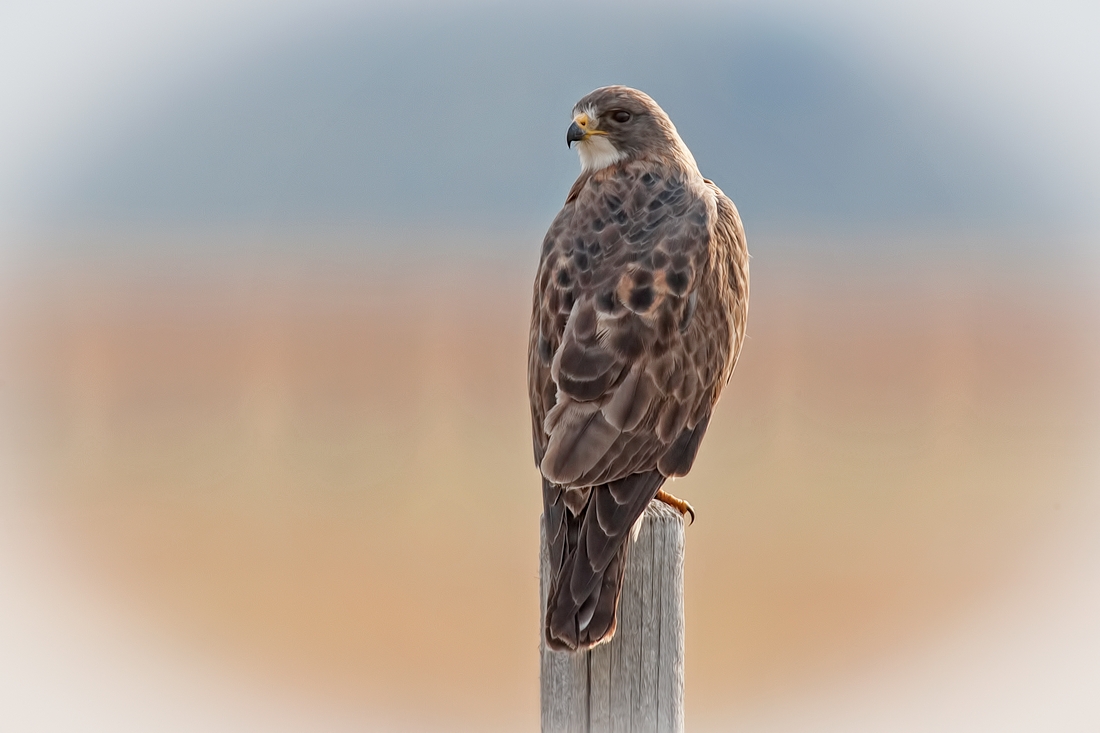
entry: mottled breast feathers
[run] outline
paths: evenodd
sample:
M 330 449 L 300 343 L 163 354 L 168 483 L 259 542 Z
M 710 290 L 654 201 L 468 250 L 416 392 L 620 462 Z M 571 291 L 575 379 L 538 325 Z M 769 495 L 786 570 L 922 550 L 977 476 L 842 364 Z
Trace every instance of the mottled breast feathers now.
M 529 364 L 535 458 L 544 476 L 554 483 L 574 487 L 593 486 L 656 468 L 665 476 L 683 476 L 691 466 L 714 404 L 732 369 L 744 329 L 744 314 L 736 312 L 747 299 L 737 288 L 747 288 L 747 261 L 738 263 L 735 253 L 744 251 L 742 227 L 732 203 L 712 184 L 693 171 L 637 159 L 580 177 L 545 237 L 535 286 Z

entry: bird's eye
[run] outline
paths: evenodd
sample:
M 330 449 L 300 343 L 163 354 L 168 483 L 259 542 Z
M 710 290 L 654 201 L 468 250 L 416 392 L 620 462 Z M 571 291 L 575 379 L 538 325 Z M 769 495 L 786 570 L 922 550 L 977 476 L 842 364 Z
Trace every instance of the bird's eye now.
M 626 111 L 620 110 L 613 113 L 612 116 L 613 120 L 619 123 L 624 123 L 628 122 L 631 118 L 631 114 Z

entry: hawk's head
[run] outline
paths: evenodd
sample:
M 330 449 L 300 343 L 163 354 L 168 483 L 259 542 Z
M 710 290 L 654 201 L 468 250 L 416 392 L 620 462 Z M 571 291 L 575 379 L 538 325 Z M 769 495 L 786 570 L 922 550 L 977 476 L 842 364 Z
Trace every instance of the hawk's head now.
M 567 132 L 567 144 L 577 143 L 583 172 L 595 171 L 629 158 L 652 157 L 694 165 L 694 161 L 668 116 L 652 98 L 640 91 L 625 86 L 609 86 L 597 89 L 581 99 L 573 109 L 574 119 Z

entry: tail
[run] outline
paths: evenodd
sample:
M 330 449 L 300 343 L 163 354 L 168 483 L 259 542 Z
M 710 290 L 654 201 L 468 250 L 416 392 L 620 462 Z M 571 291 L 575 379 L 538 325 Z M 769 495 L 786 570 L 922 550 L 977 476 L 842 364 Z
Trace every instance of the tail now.
M 623 583 L 629 534 L 635 522 L 663 484 L 666 478 L 657 471 L 632 475 L 620 480 L 590 488 L 587 502 L 576 516 L 566 506 L 565 489 L 544 479 L 544 516 L 550 575 L 550 581 L 545 612 L 545 641 L 554 650 L 584 650 L 610 639 L 616 630 L 618 605 Z

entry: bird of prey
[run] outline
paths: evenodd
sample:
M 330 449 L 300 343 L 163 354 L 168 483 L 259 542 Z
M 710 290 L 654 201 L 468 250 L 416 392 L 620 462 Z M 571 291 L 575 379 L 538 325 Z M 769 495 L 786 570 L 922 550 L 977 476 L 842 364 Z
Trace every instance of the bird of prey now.
M 582 169 L 544 239 L 534 290 L 528 369 L 535 460 L 542 475 L 545 539 L 551 574 L 544 619 L 546 645 L 555 650 L 583 650 L 610 639 L 615 632 L 629 533 L 649 502 L 657 497 L 686 512 L 691 506 L 661 490 L 666 479 L 685 475 L 691 467 L 721 391 L 731 377 L 743 341 L 748 307 L 748 255 L 742 225 L 735 206 L 714 183 L 704 178 L 666 113 L 648 95 L 625 86 L 609 86 L 592 91 L 576 104 L 566 138 L 577 145 Z

